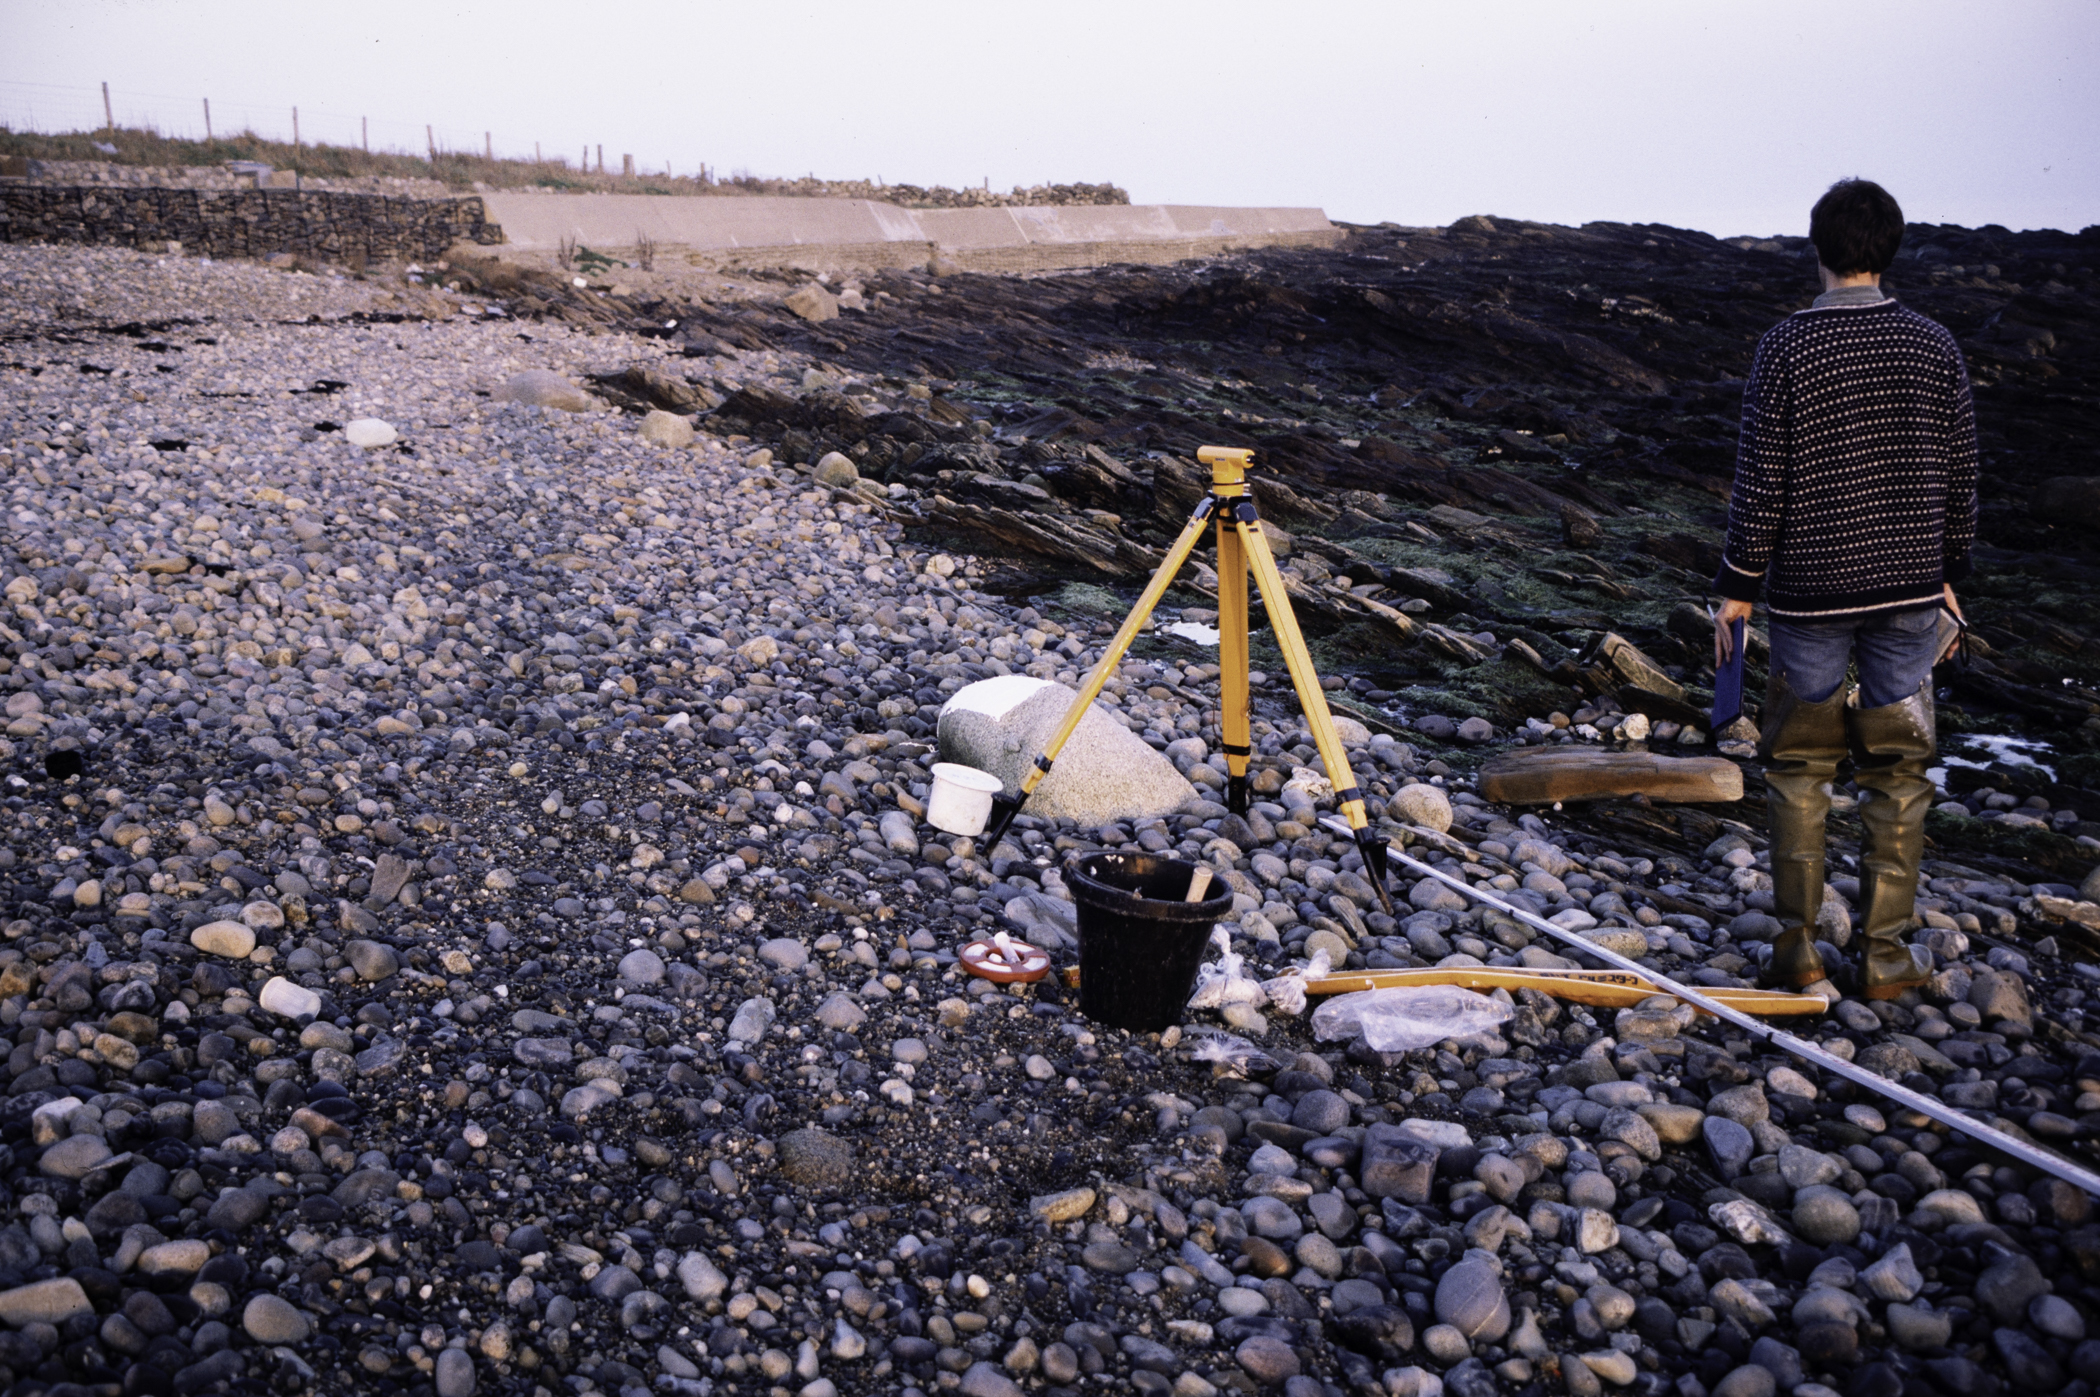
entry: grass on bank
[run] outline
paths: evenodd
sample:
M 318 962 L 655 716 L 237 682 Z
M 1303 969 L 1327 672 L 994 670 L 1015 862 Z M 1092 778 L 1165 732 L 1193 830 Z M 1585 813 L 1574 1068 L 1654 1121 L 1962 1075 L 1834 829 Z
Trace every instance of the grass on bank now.
M 503 189 L 531 186 L 617 192 L 695 193 L 724 191 L 721 185 L 692 177 L 599 175 L 550 161 L 490 159 L 474 153 L 439 150 L 435 158 L 337 145 L 304 143 L 298 146 L 245 132 L 205 141 L 163 135 L 149 129 L 125 128 L 52 134 L 0 130 L 0 156 L 20 155 L 39 160 L 103 162 L 150 167 L 217 166 L 231 160 L 252 160 L 319 178 L 379 177 L 433 180 L 468 189 L 476 183 Z M 114 155 L 100 148 L 103 144 L 117 147 Z
M 465 191 L 477 185 L 496 189 L 539 187 L 567 191 L 671 195 L 775 195 L 882 199 L 908 206 L 944 207 L 1002 201 L 1004 196 L 865 180 L 771 179 L 736 170 L 726 177 L 586 171 L 553 157 L 542 161 L 483 156 L 472 152 L 440 150 L 431 156 L 328 144 L 293 144 L 244 132 L 208 141 L 162 135 L 149 127 L 48 134 L 0 129 L 0 156 L 23 156 L 44 161 L 88 161 L 152 167 L 217 166 L 231 160 L 252 160 L 320 179 L 380 177 L 437 181 Z M 1128 203 L 1128 194 L 1112 185 L 1054 185 L 1065 202 Z M 115 155 L 99 148 L 114 145 Z

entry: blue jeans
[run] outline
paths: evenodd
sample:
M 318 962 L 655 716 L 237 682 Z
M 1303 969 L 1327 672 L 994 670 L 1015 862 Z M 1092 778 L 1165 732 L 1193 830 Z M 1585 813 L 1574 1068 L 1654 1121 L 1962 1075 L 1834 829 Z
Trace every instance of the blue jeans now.
M 1847 677 L 1848 661 L 1857 660 L 1861 708 L 1877 708 L 1905 700 L 1929 679 L 1938 651 L 1938 607 L 1928 607 L 1824 622 L 1800 622 L 1775 618 L 1769 622 L 1771 670 L 1783 674 L 1794 693 L 1805 702 L 1820 703 L 1834 694 Z

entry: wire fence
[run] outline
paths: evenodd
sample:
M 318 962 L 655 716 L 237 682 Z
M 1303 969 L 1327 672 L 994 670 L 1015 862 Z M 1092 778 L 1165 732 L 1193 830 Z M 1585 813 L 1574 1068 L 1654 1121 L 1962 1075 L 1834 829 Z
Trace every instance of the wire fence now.
M 215 97 L 72 86 L 0 78 L 0 129 L 47 134 L 100 132 L 110 125 L 178 139 L 201 140 L 250 133 L 270 140 L 415 155 L 456 152 L 513 159 L 577 160 L 586 154 L 582 146 L 569 150 L 518 145 L 493 133 L 318 108 L 262 104 Z

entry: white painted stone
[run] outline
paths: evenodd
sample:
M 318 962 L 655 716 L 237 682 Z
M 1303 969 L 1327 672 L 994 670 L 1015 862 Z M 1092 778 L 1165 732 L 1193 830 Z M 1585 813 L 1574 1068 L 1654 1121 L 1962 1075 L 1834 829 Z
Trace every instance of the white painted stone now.
M 395 428 L 384 420 L 376 418 L 359 418 L 346 423 L 343 428 L 344 439 L 352 445 L 364 449 L 375 449 L 393 444 L 399 439 Z
M 263 1009 L 290 1019 L 319 1014 L 322 1004 L 321 998 L 317 993 L 281 976 L 270 978 L 263 988 L 257 1001 Z

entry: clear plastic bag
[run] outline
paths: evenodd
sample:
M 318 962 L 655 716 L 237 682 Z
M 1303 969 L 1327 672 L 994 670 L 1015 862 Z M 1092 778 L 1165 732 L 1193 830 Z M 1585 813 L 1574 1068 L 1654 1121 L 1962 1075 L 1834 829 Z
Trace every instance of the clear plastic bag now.
M 1243 1038 L 1216 1030 L 1196 1029 L 1189 1036 L 1194 1040 L 1188 1056 L 1192 1061 L 1216 1063 L 1230 1074 L 1244 1077 L 1252 1071 L 1274 1070 L 1278 1065 L 1260 1047 Z
M 1222 924 L 1213 928 L 1211 941 L 1223 952 L 1216 962 L 1206 962 L 1199 967 L 1197 981 L 1188 1003 L 1188 1008 L 1212 1010 L 1237 1003 L 1259 1008 L 1266 1002 L 1263 985 L 1244 973 L 1244 957 L 1232 950 L 1229 930 Z
M 1463 1045 L 1499 1042 L 1498 1027 L 1514 1016 L 1514 1007 L 1485 995 L 1455 986 L 1439 985 L 1374 989 L 1340 995 L 1323 1002 L 1311 1015 L 1312 1030 L 1319 1040 L 1354 1039 L 1360 1032 L 1373 1051 L 1404 1052 L 1430 1047 L 1450 1039 Z
M 1295 1017 L 1304 1013 L 1307 1001 L 1306 981 L 1325 977 L 1332 972 L 1331 959 L 1327 950 L 1316 951 L 1306 966 L 1294 968 L 1283 975 L 1264 981 L 1261 987 L 1270 1004 L 1286 1015 Z

